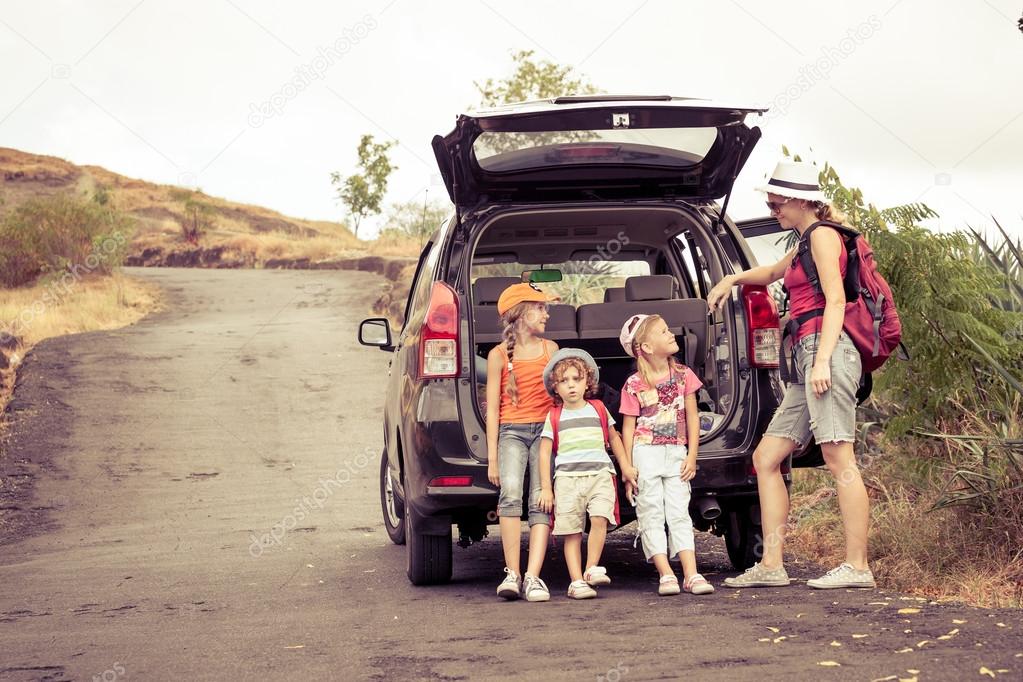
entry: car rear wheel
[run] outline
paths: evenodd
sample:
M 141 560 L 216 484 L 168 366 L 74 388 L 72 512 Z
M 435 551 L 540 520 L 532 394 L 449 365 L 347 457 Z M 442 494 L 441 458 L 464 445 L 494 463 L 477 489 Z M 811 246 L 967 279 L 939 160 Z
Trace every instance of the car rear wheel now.
M 405 524 L 401 518 L 404 512 L 402 503 L 397 499 L 388 465 L 387 453 L 385 448 L 381 460 L 380 481 L 381 501 L 384 523 L 387 534 L 393 543 L 400 545 L 405 544 L 406 540 Z
M 452 535 L 451 526 L 447 525 L 447 533 L 438 535 L 421 533 L 416 513 L 406 506 L 404 517 L 405 535 L 406 539 L 407 573 L 410 582 L 415 585 L 425 585 L 446 583 L 450 580 L 452 573 Z
M 751 506 L 745 506 L 730 511 L 727 529 L 724 535 L 729 558 L 734 568 L 741 571 L 745 570 L 761 559 L 763 550 L 762 530 L 757 517 L 757 507 Z

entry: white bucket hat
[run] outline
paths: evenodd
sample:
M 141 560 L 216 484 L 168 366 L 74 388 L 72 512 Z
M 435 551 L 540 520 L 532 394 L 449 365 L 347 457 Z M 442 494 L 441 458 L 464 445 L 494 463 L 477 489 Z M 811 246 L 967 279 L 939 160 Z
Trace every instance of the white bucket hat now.
M 804 162 L 780 161 L 766 184 L 756 187 L 757 191 L 788 197 L 813 201 L 827 201 L 826 197 L 819 187 L 819 170 L 812 164 Z

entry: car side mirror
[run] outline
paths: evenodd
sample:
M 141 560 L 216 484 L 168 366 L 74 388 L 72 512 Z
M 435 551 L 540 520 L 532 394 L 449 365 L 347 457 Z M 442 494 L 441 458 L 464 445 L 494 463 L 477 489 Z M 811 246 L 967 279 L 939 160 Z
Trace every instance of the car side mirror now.
M 361 345 L 368 346 L 377 347 L 383 350 L 392 351 L 394 349 L 389 321 L 385 318 L 371 318 L 362 321 L 359 327 L 358 340 Z

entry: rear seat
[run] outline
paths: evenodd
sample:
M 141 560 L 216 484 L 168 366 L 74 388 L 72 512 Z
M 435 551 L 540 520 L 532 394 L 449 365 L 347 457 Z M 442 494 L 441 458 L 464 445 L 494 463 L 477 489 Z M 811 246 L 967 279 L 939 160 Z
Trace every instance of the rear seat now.
M 604 303 L 610 303 L 623 302 L 626 300 L 625 291 L 625 287 L 614 287 L 605 289 L 604 298 Z
M 685 335 L 683 347 L 685 362 L 695 368 L 702 366 L 707 347 L 708 304 L 702 299 L 678 299 L 675 279 L 670 275 L 632 276 L 625 281 L 625 302 L 618 302 L 582 305 L 577 309 L 577 326 L 580 339 L 614 339 L 616 344 L 623 324 L 632 314 L 657 314 L 663 317 L 673 333 L 680 336 Z
M 496 305 L 502 291 L 506 288 L 521 281 L 519 277 L 480 277 L 473 283 L 473 314 L 475 335 L 474 344 L 496 344 L 502 341 L 502 329 Z M 571 305 L 553 304 L 548 307 L 549 316 L 544 337 L 554 340 L 566 340 L 577 339 L 575 308 Z

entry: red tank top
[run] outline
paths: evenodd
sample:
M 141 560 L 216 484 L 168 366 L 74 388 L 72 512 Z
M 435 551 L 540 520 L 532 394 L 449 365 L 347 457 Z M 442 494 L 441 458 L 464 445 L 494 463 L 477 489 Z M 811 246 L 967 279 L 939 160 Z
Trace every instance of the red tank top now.
M 803 314 L 812 310 L 824 309 L 825 299 L 822 293 L 818 293 L 809 281 L 798 257 L 794 257 L 785 271 L 783 282 L 790 295 L 789 318 L 794 319 Z M 822 318 L 818 316 L 808 320 L 801 325 L 796 335 L 796 341 L 810 334 L 819 332 Z M 839 258 L 840 275 L 844 278 L 846 271 L 848 256 L 844 241 L 842 240 Z M 823 226 L 817 229 L 826 229 Z

